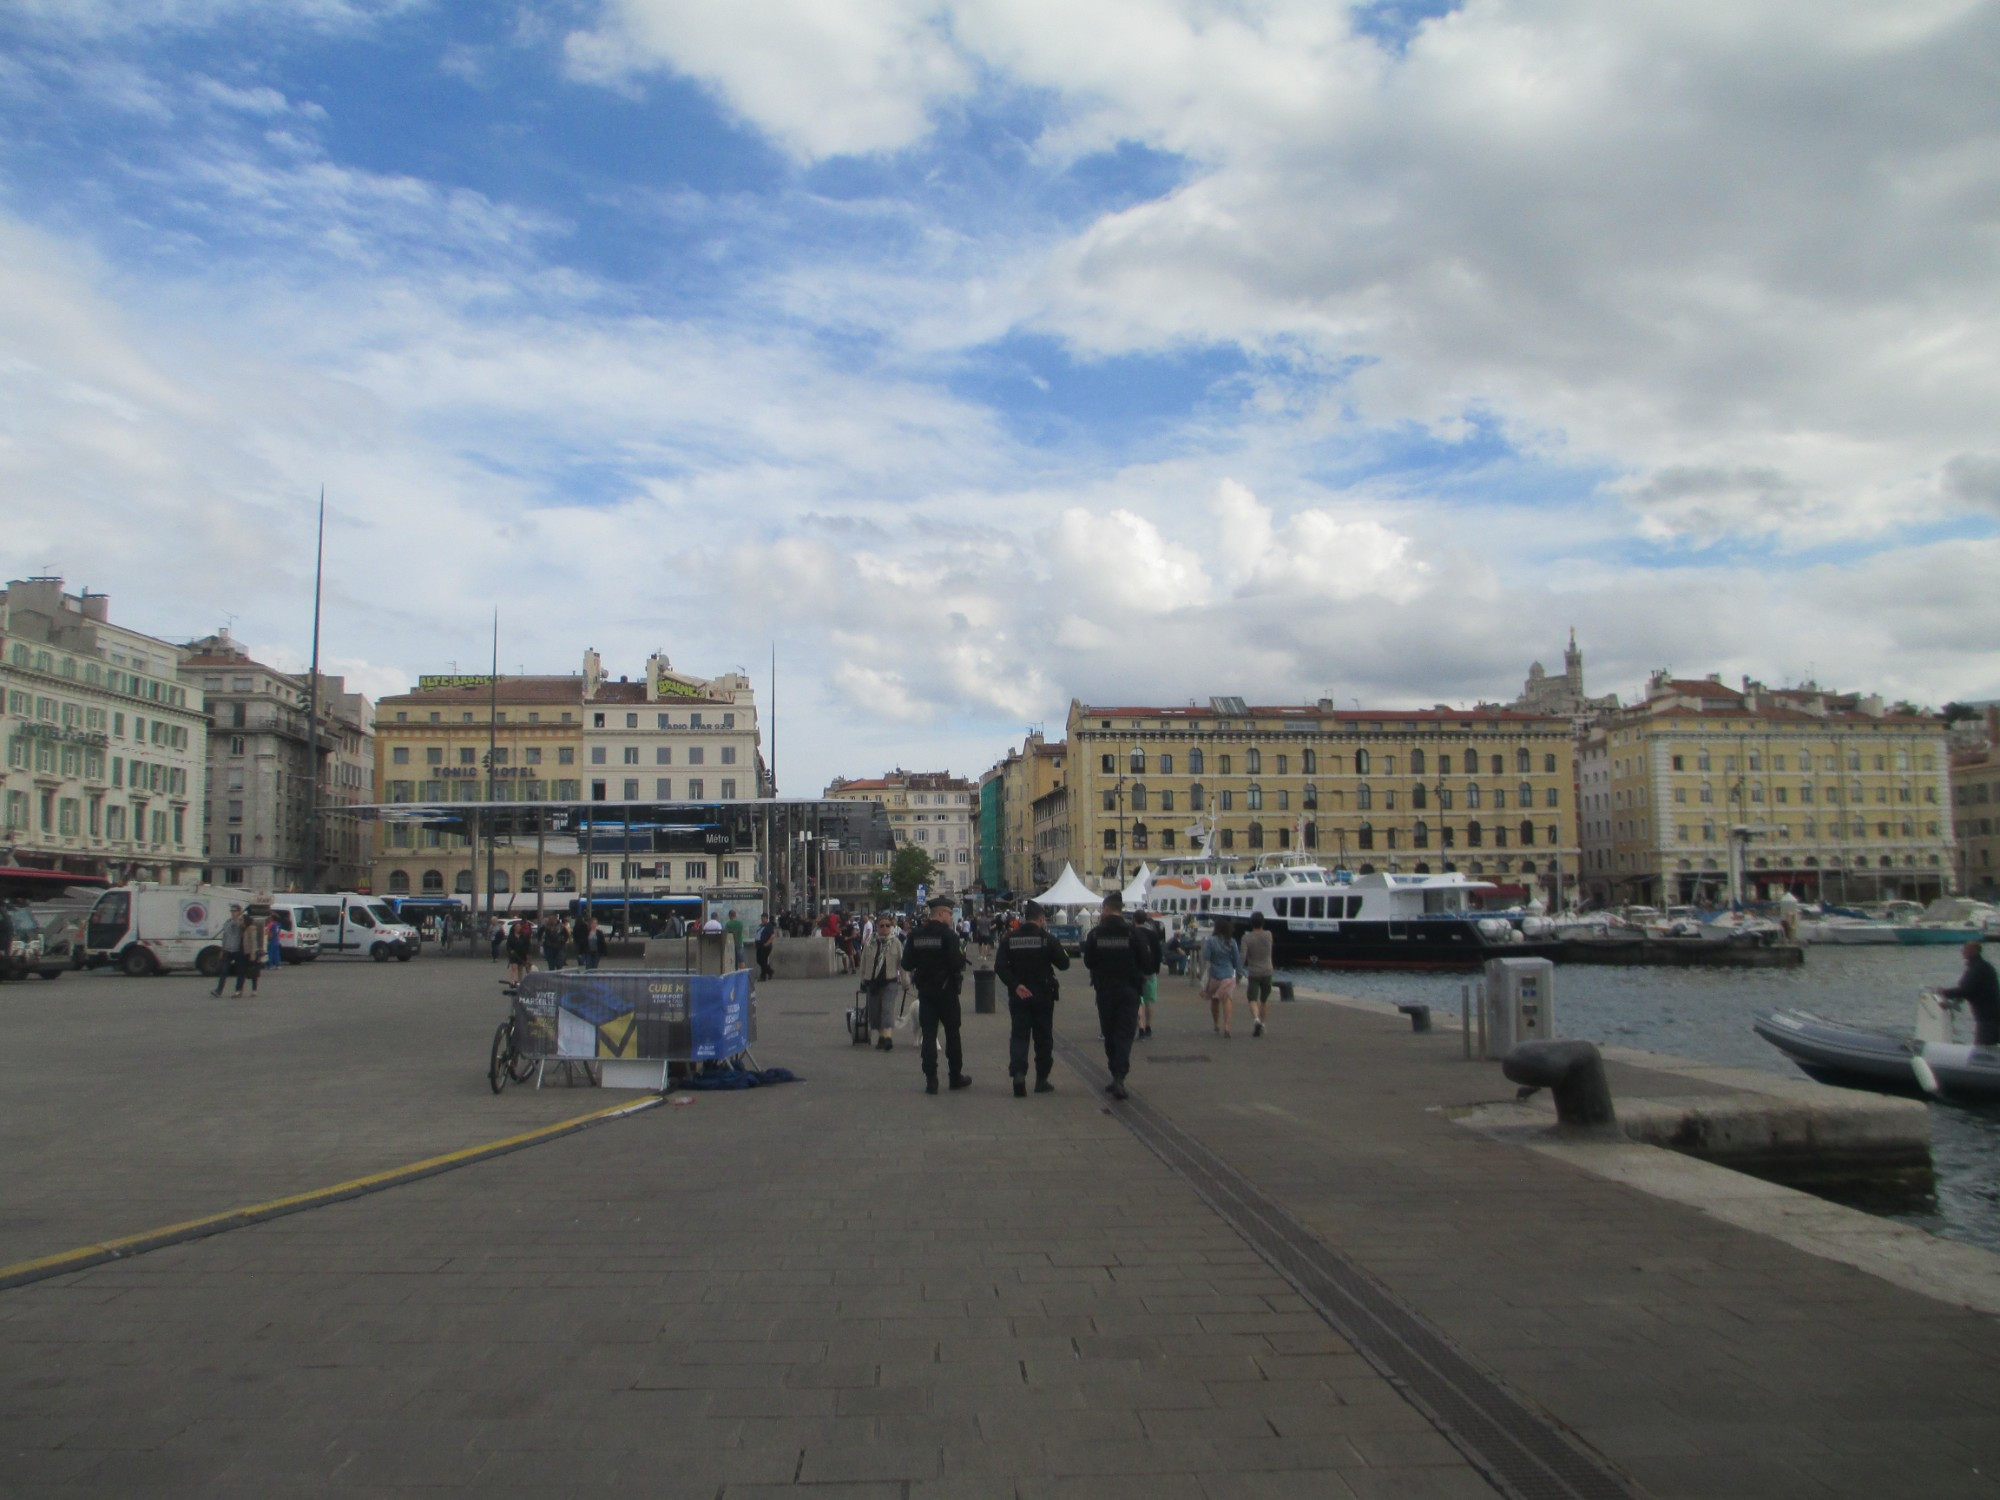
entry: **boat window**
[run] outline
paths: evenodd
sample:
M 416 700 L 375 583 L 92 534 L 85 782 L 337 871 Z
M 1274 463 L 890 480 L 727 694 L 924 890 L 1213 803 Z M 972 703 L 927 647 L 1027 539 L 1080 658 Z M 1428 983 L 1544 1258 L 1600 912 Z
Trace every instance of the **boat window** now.
M 1326 914 L 1326 898 L 1322 897 L 1309 898 L 1308 913 L 1311 918 L 1324 918 Z

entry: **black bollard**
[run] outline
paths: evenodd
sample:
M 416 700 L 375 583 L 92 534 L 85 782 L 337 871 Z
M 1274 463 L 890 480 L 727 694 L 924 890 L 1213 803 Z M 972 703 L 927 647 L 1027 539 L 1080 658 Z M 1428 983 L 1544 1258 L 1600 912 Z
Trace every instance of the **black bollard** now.
M 1513 1046 L 1502 1059 L 1503 1075 L 1524 1088 L 1524 1095 L 1544 1086 L 1551 1090 L 1556 1104 L 1559 1122 L 1565 1125 L 1616 1126 L 1615 1111 L 1601 1055 L 1595 1045 L 1586 1041 L 1526 1041 Z

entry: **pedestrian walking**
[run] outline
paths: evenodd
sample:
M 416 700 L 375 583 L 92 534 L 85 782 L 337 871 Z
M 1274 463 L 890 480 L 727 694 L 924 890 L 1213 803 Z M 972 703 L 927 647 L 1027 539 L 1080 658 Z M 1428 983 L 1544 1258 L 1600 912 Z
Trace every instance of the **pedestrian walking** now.
M 1147 951 L 1141 955 L 1141 966 L 1144 976 L 1141 992 L 1136 1039 L 1149 1040 L 1153 1033 L 1153 1009 L 1158 997 L 1159 978 L 1165 960 L 1165 935 L 1157 920 L 1142 909 L 1134 915 L 1133 924 L 1136 936 L 1145 943 Z
M 1231 918 L 1217 915 L 1209 938 L 1204 939 L 1200 952 L 1200 963 L 1204 973 L 1203 992 L 1210 1004 L 1213 1029 L 1226 1039 L 1230 1037 L 1234 998 L 1238 981 L 1242 974 L 1242 956 L 1234 937 Z
M 960 996 L 967 959 L 952 925 L 950 900 L 939 897 L 932 900 L 928 920 L 919 925 L 905 946 L 900 966 L 911 974 L 918 992 L 922 1065 L 928 1094 L 938 1093 L 938 1032 L 942 1030 L 949 1085 L 953 1091 L 970 1086 L 971 1080 L 964 1072 L 960 1028 Z
M 759 971 L 759 980 L 769 980 L 775 977 L 770 962 L 774 947 L 777 933 L 776 923 L 770 914 L 765 913 L 755 936 L 754 951 Z
M 241 903 L 232 903 L 219 937 L 221 966 L 212 996 L 220 998 L 225 983 L 232 974 L 237 978 L 236 995 L 242 994 L 245 925 Z
M 518 986 L 530 967 L 533 948 L 533 935 L 531 923 L 524 918 L 501 929 L 504 933 L 504 942 L 508 965 L 508 983 Z
M 260 977 L 264 966 L 270 933 L 274 925 L 269 919 L 268 906 L 261 908 L 254 902 L 244 915 L 243 949 L 235 994 L 241 996 L 244 978 L 248 978 L 252 997 L 257 996 Z
M 892 926 L 885 921 L 874 924 L 874 935 L 860 952 L 859 972 L 864 995 L 865 1025 L 878 1034 L 873 1046 L 882 1051 L 893 1050 L 893 1029 L 896 1022 L 896 1000 L 903 985 L 902 973 L 904 952 L 903 942 Z
M 1272 992 L 1274 972 L 1274 936 L 1266 927 L 1263 912 L 1257 911 L 1251 915 L 1248 931 L 1242 937 L 1241 950 L 1244 968 L 1246 1001 L 1253 1021 L 1253 1037 L 1262 1037 L 1265 1031 L 1266 1009 Z
M 1124 915 L 1122 895 L 1114 890 L 1103 897 L 1099 922 L 1083 940 L 1083 960 L 1095 991 L 1102 1038 L 1111 1079 L 1106 1091 L 1116 1100 L 1129 1098 L 1124 1082 L 1129 1072 L 1131 1049 L 1136 1036 L 1145 960 L 1151 946 L 1136 933 Z
M 1052 1092 L 1053 1013 L 1060 994 L 1056 971 L 1069 968 L 1069 957 L 1062 944 L 1047 932 L 1039 903 L 1028 903 L 1024 925 L 1000 938 L 995 951 L 995 974 L 1008 996 L 1010 1018 L 1009 1069 L 1014 1096 L 1024 1098 L 1031 1040 L 1033 1045 L 1037 1093 Z
M 267 935 L 266 960 L 267 966 L 275 970 L 283 964 L 283 955 L 280 925 L 274 913 L 264 918 Z
M 506 944 L 509 933 L 506 924 L 494 921 L 489 915 L 489 935 L 492 961 L 498 961 Z
M 729 948 L 733 968 L 743 968 L 743 958 L 745 934 L 745 926 L 735 909 L 729 909 L 723 930 L 729 941 Z
M 569 941 L 569 934 L 559 913 L 549 913 L 540 927 L 539 940 L 546 966 L 550 972 L 559 972 L 563 966 L 565 951 Z

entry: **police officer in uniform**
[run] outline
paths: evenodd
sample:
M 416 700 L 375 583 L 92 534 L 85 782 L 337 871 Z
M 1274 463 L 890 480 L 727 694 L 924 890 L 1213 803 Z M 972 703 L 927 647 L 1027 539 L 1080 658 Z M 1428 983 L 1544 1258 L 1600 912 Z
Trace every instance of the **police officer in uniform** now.
M 1060 991 L 1055 971 L 1069 968 L 1069 958 L 1061 943 L 1045 930 L 1041 905 L 1029 901 L 1023 925 L 999 938 L 994 972 L 1008 994 L 1011 1024 L 1009 1057 L 1014 1096 L 1025 1097 L 1030 1036 L 1034 1044 L 1037 1094 L 1054 1091 L 1051 1083 L 1053 1010 Z
M 1103 898 L 1100 923 L 1083 939 L 1083 958 L 1094 988 L 1111 1081 L 1106 1090 L 1115 1100 L 1129 1097 L 1125 1085 L 1137 1025 L 1144 974 L 1151 951 L 1150 943 L 1124 919 L 1122 894 L 1113 890 Z
M 950 1089 L 957 1090 L 969 1086 L 971 1079 L 963 1072 L 960 1033 L 960 993 L 967 960 L 952 921 L 952 903 L 941 897 L 931 900 L 928 919 L 917 927 L 905 946 L 901 967 L 911 973 L 918 993 L 922 1064 L 928 1094 L 937 1094 L 937 1033 L 942 1025 Z

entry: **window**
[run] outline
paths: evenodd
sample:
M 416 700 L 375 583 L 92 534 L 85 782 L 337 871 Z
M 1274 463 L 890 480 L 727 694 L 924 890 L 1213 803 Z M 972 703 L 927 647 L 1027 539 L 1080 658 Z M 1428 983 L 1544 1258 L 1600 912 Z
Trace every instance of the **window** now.
M 422 873 L 420 881 L 421 890 L 427 894 L 442 894 L 444 887 L 444 880 L 442 872 L 436 869 L 427 869 Z
M 1369 783 L 1363 782 L 1358 789 L 1356 805 L 1359 810 L 1370 810 L 1373 806 L 1373 794 L 1372 787 Z
M 1196 776 L 1204 774 L 1204 752 L 1197 748 L 1189 751 L 1188 756 L 1188 774 Z
M 1428 790 L 1424 783 L 1418 782 L 1412 786 L 1411 803 L 1413 809 L 1422 810 L 1427 807 Z
M 1554 774 L 1557 770 L 1557 756 L 1553 753 L 1545 753 L 1544 758 L 1544 774 Z
M 627 765 L 639 765 L 639 746 L 625 746 L 623 750 L 623 763 Z
M 704 727 L 704 721 L 703 714 L 698 711 L 691 711 L 689 717 L 689 726 L 691 729 Z
M 226 835 L 226 853 L 233 855 L 239 855 L 243 852 L 242 835 L 238 833 Z M 408 830 L 392 826 L 391 832 L 405 832 Z
M 656 799 L 664 801 L 672 799 L 672 783 L 670 778 L 657 778 L 656 783 Z
M 476 753 L 474 747 L 461 747 L 458 751 L 458 763 L 463 766 L 470 766 L 476 764 Z
M 608 747 L 601 745 L 590 746 L 590 763 L 594 765 L 603 765 L 608 763 Z
M 1249 825 L 1248 834 L 1248 846 L 1253 849 L 1262 849 L 1265 845 L 1265 830 L 1261 822 L 1253 822 Z
M 1559 794 L 1559 789 L 1555 787 L 1550 787 L 1545 790 L 1545 806 L 1553 808 L 1560 805 Z
M 737 782 L 732 778 L 725 778 L 720 781 L 719 797 L 723 800 L 734 800 L 737 794 L 736 789 Z
M 1467 784 L 1466 793 L 1466 799 L 1468 808 L 1476 809 L 1482 806 L 1480 786 L 1476 781 Z
M 1370 751 L 1363 749 L 1355 752 L 1354 760 L 1355 774 L 1360 775 L 1370 774 L 1371 768 Z
M 691 800 L 701 800 L 705 796 L 703 779 L 696 778 L 688 781 L 687 786 L 687 797 Z
M 1416 821 L 1413 830 L 1413 846 L 1420 849 L 1429 847 L 1429 828 L 1427 822 L 1421 819 Z
M 1525 846 L 1532 846 L 1535 841 L 1535 829 L 1533 823 L 1527 820 L 1523 820 L 1520 825 L 1519 830 L 1520 843 Z
M 700 765 L 704 763 L 704 748 L 699 746 L 693 746 L 688 749 L 686 762 L 690 765 Z
M 1218 775 L 1231 775 L 1233 770 L 1231 755 L 1225 753 L 1218 756 Z
M 1247 797 L 1247 806 L 1251 811 L 1261 811 L 1264 805 L 1263 790 L 1260 785 L 1253 783 L 1248 790 Z
M 558 748 L 558 765 L 573 765 L 575 761 L 575 748 L 566 746 Z
M 1359 849 L 1372 850 L 1374 846 L 1374 831 L 1371 824 L 1364 821 L 1360 826 L 1357 837 Z M 1367 752 L 1359 752 L 1363 755 Z
M 1107 789 L 1102 794 L 1102 809 L 1107 812 L 1116 812 L 1116 790 Z
M 1102 832 L 1102 847 L 1107 850 L 1116 850 L 1116 830 L 1107 828 Z
M 725 746 L 720 749 L 720 764 L 732 765 L 736 763 L 736 748 L 732 746 Z
M 427 765 L 436 766 L 443 764 L 444 751 L 442 747 L 430 746 L 425 749 L 425 760 Z
M 1262 758 L 1260 749 L 1253 747 L 1246 752 L 1246 773 L 1254 775 L 1262 773 Z
M 1419 776 L 1426 773 L 1426 758 L 1425 753 L 1421 748 L 1412 750 L 1410 757 L 1410 771 L 1413 776 Z
M 1524 808 L 1533 807 L 1533 789 L 1529 783 L 1523 782 L 1518 786 L 1518 805 Z
M 1134 812 L 1142 812 L 1147 810 L 1147 790 L 1143 783 L 1134 783 L 1131 787 L 1129 793 L 1129 805 Z
M 590 784 L 592 801 L 602 801 L 607 800 L 607 783 L 602 780 L 593 780 Z
M 1174 758 L 1171 753 L 1163 753 L 1158 758 L 1158 770 L 1161 775 L 1172 775 Z
M 1309 775 L 1318 773 L 1318 758 L 1315 749 L 1308 748 L 1302 752 L 1302 772 Z
M 638 801 L 640 781 L 636 778 L 626 778 L 623 782 L 623 795 L 622 800 L 629 801 Z
M 1141 749 L 1135 748 L 1130 752 L 1129 763 L 1129 768 L 1132 774 L 1143 774 L 1145 770 L 1145 752 Z
M 1468 822 L 1466 833 L 1466 842 L 1469 847 L 1481 847 L 1483 840 L 1483 832 L 1482 825 L 1477 821 Z
M 1199 812 L 1205 810 L 1205 792 L 1203 786 L 1199 783 L 1193 783 L 1189 789 L 1190 811 Z
M 1160 809 L 1165 812 L 1172 812 L 1174 808 L 1174 793 L 1170 790 L 1163 790 L 1159 795 Z

